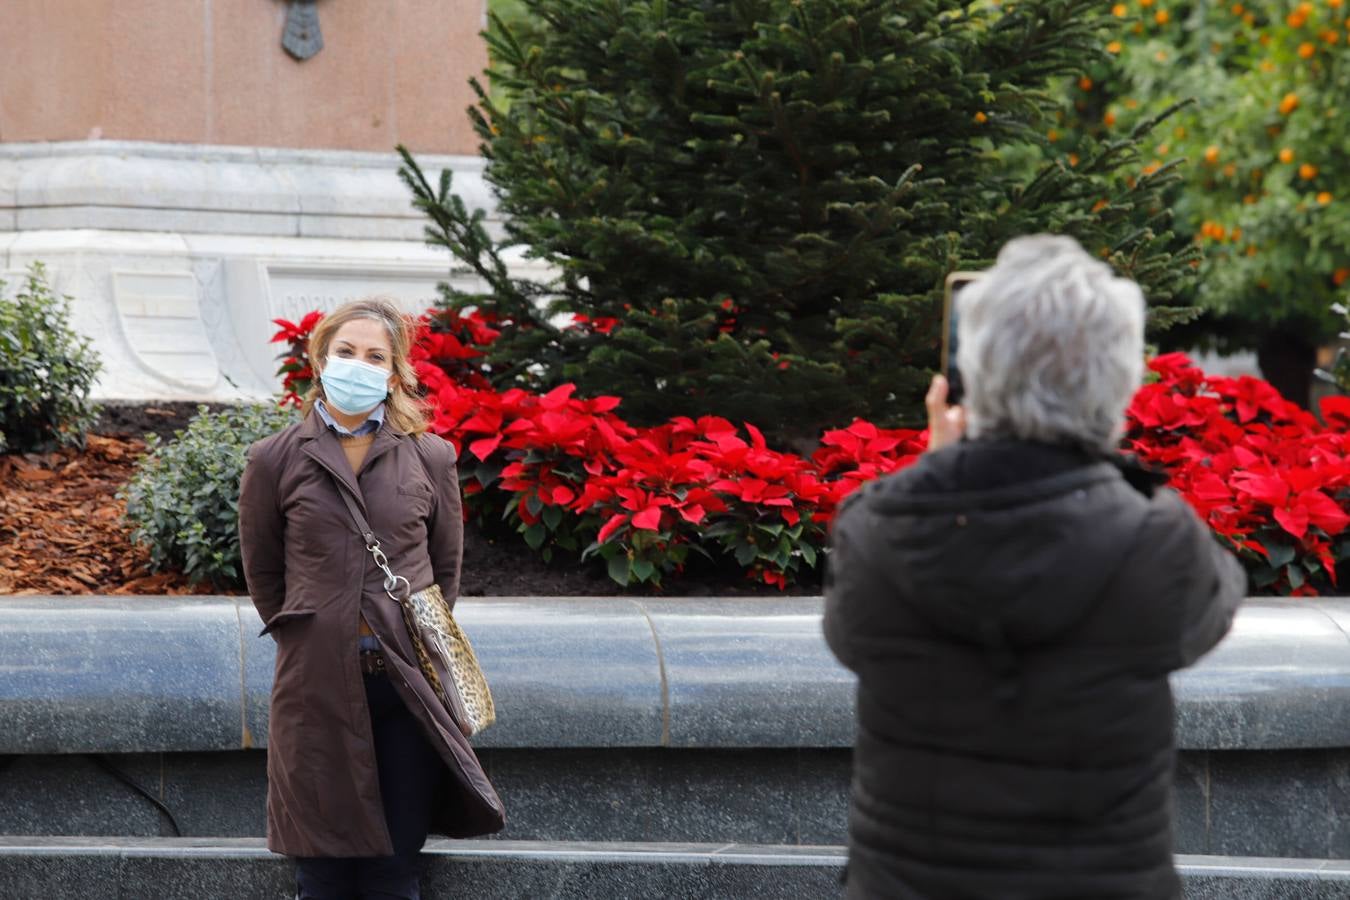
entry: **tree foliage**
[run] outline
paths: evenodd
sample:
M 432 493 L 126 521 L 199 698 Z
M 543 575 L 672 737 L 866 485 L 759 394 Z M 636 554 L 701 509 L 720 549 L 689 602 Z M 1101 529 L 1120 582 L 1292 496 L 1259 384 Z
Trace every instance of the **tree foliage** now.
M 1006 239 L 1036 230 L 1070 233 L 1144 286 L 1160 329 L 1189 313 L 1174 308 L 1196 252 L 1175 238 L 1161 194 L 1178 176 L 1167 166 L 1135 179 L 1148 120 L 1126 135 L 1084 136 L 1071 157 L 1046 139 L 1046 128 L 1060 111 L 1058 86 L 1103 56 L 1111 17 L 1091 0 L 1031 0 L 1001 7 L 939 0 L 522 0 L 531 22 L 529 40 L 498 19 L 489 30 L 494 95 L 510 99 L 504 107 L 475 80 L 479 103 L 471 112 L 511 243 L 558 267 L 558 280 L 546 285 L 512 277 L 479 211 L 466 209 L 445 172 L 434 184 L 406 153 L 402 173 L 431 222 L 427 234 L 479 277 L 482 290 L 443 289 L 448 306 L 476 306 L 496 318 L 504 333 L 488 350 L 487 369 L 496 386 L 537 389 L 573 381 L 582 393 L 620 392 L 628 415 L 640 423 L 708 413 L 761 423 L 775 437 L 807 436 L 861 414 L 887 426 L 918 420 L 922 391 L 937 360 L 941 283 L 950 270 L 987 266 Z
M 1144 171 L 1181 156 L 1187 162 L 1177 170 L 1184 180 L 1175 198 L 1179 230 L 1192 236 L 1204 252 L 1196 299 L 1209 312 L 1204 327 L 1219 334 L 1227 346 L 1254 346 L 1273 331 L 1320 341 L 1334 336 L 1337 322 L 1330 308 L 1350 278 L 1350 122 L 1343 101 L 1350 92 L 1349 11 L 1340 0 L 1294 3 L 1263 0 L 1172 4 L 1159 0 L 1128 0 L 1112 7 L 1118 24 L 1110 58 L 1093 67 L 1088 79 L 1073 89 L 1074 110 L 1061 129 L 1067 149 L 1082 138 L 1095 142 L 1132 126 L 1146 111 L 1184 98 L 1193 100 L 1154 141 Z

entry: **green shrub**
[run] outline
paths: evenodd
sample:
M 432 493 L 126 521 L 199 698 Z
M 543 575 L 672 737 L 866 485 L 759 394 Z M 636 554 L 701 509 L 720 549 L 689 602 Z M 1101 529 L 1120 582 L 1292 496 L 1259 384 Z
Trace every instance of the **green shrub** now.
M 42 266 L 34 263 L 13 300 L 0 299 L 0 451 L 23 452 L 47 450 L 60 445 L 83 446 L 85 434 L 97 416 L 97 407 L 88 398 L 101 366 L 87 339 L 80 336 L 69 326 L 69 298 L 53 295 Z
M 237 534 L 239 486 L 248 445 L 295 422 L 295 412 L 268 404 L 214 412 L 202 407 L 185 430 L 176 431 L 173 440 L 163 441 L 153 435 L 147 437 L 149 451 L 138 464 L 136 473 L 119 496 L 126 501 L 126 521 L 132 528 L 132 540 L 149 547 L 153 569 L 171 568 L 183 571 L 194 584 L 209 580 L 215 587 L 240 586 L 240 554 Z

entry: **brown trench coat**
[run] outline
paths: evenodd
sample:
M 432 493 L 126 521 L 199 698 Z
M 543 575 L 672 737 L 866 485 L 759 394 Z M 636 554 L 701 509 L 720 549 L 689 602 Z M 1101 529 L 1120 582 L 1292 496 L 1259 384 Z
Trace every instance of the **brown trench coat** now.
M 384 423 L 355 476 L 334 433 L 313 411 L 305 420 L 251 446 L 242 480 L 239 513 L 243 567 L 249 593 L 277 647 L 268 739 L 268 848 L 290 856 L 384 856 L 393 852 L 383 813 L 368 711 L 356 647 L 360 614 L 380 639 L 393 683 L 448 767 L 447 794 L 438 804 L 431 830 L 456 838 L 498 832 L 504 824 L 504 809 L 472 750 L 420 672 L 398 605 L 384 593 L 381 574 L 367 550 L 332 478 L 339 477 L 353 490 L 395 573 L 407 577 L 415 590 L 437 583 L 452 604 L 457 596 L 464 529 L 453 447 L 435 434 L 414 438 Z

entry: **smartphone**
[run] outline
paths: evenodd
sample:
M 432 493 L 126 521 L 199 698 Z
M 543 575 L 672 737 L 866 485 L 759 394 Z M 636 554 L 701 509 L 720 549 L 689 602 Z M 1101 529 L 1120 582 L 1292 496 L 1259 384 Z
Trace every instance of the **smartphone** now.
M 963 383 L 957 365 L 957 328 L 959 307 L 958 300 L 960 293 L 964 287 L 982 277 L 981 273 L 956 271 L 949 274 L 945 279 L 942 336 L 941 369 L 948 382 L 949 388 L 947 401 L 949 405 L 959 405 L 963 400 Z

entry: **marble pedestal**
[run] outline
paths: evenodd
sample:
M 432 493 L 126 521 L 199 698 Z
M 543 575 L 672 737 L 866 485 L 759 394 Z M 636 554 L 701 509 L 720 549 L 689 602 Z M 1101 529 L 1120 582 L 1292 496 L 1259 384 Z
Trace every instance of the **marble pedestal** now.
M 0 145 L 0 277 L 12 293 L 31 262 L 45 263 L 56 291 L 72 296 L 75 329 L 91 338 L 104 366 L 94 396 L 106 400 L 141 401 L 170 400 L 231 401 L 266 399 L 277 391 L 277 353 L 285 348 L 269 343 L 276 318 L 297 320 L 312 309 L 330 310 L 346 300 L 374 293 L 394 295 L 409 312 L 421 312 L 436 300 L 438 281 L 476 287 L 475 278 L 453 270 L 450 254 L 424 244 L 425 217 L 411 207 L 411 194 L 398 178 L 396 154 L 91 141 L 65 143 Z M 489 209 L 489 228 L 499 229 L 478 157 L 429 156 L 418 160 L 431 179 L 445 168 L 453 172 L 455 189 L 471 208 Z M 526 277 L 547 277 L 547 269 L 516 256 L 512 267 Z

